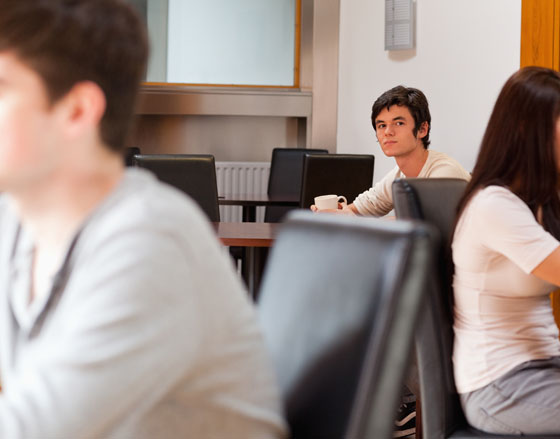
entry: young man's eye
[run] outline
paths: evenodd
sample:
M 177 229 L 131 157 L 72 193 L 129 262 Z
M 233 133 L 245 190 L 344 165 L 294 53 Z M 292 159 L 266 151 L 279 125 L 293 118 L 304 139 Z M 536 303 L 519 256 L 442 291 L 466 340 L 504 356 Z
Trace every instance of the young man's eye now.
M 378 129 L 382 129 L 385 128 L 385 124 L 378 124 L 377 127 Z

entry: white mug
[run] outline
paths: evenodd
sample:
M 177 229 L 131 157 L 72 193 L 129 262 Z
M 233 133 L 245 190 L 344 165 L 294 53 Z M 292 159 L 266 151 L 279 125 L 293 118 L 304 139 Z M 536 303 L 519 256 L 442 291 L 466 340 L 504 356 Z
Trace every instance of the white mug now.
M 338 209 L 338 203 L 342 203 L 343 205 L 347 205 L 347 200 L 344 196 L 340 196 L 331 194 L 329 195 L 324 195 L 315 197 L 314 200 L 315 205 L 318 210 L 333 209 L 335 210 Z

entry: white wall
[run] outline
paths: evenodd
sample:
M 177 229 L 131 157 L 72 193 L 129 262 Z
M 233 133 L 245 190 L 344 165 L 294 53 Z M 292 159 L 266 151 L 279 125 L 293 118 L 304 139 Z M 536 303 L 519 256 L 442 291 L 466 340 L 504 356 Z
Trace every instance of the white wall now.
M 378 180 L 394 166 L 394 160 L 384 157 L 376 141 L 370 118 L 371 104 L 381 93 L 398 84 L 420 88 L 427 95 L 432 116 L 431 148 L 453 155 L 469 172 L 473 167 L 488 118 L 503 82 L 519 67 L 520 46 L 521 0 L 416 0 L 416 49 L 402 52 L 384 52 L 384 2 L 380 0 L 341 0 L 338 107 L 337 153 L 373 153 L 376 157 L 374 180 Z

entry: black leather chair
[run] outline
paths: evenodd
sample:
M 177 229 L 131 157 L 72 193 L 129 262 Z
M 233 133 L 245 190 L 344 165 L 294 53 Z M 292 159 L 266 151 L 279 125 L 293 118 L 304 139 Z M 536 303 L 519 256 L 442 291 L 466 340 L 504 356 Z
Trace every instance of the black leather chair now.
M 438 270 L 434 270 L 429 283 L 427 306 L 423 311 L 416 334 L 415 344 L 421 393 L 422 434 L 425 439 L 448 439 L 495 438 L 511 439 L 520 437 L 512 435 L 495 435 L 482 432 L 469 426 L 464 416 L 455 387 L 452 360 L 453 331 L 452 290 L 448 270 L 451 264 L 450 255 L 451 234 L 455 219 L 457 206 L 468 182 L 458 179 L 400 179 L 393 183 L 393 198 L 396 217 L 400 219 L 420 219 L 432 224 L 439 230 L 443 240 L 437 254 Z M 523 436 L 528 438 L 541 439 L 547 436 Z
M 152 171 L 158 179 L 183 191 L 196 201 L 211 221 L 216 222 L 220 221 L 215 163 L 214 157 L 210 155 L 184 154 L 156 154 L 154 155 L 134 155 L 134 161 L 135 165 Z
M 289 214 L 279 233 L 265 272 L 258 305 L 259 317 L 265 340 L 276 370 L 292 438 L 369 438 L 382 439 L 392 437 L 402 380 L 407 364 L 418 312 L 426 289 L 424 284 L 431 265 L 437 232 L 423 224 L 383 221 L 378 219 L 314 214 L 310 212 L 298 211 Z
M 124 154 L 123 158 L 125 166 L 129 167 L 134 166 L 134 156 L 137 155 L 141 154 L 141 151 L 139 147 L 127 147 L 124 152 Z
M 302 182 L 302 191 L 300 199 L 300 207 L 308 209 L 313 203 L 316 196 L 329 194 L 344 195 L 351 204 L 357 195 L 370 188 L 373 180 L 374 164 L 374 155 L 342 154 L 326 154 L 324 155 L 306 155 L 304 159 L 304 166 Z
M 140 148 L 136 146 L 130 146 L 124 149 L 123 157 L 124 165 L 126 166 L 134 166 L 134 156 L 137 155 L 141 154 Z
M 323 149 L 283 148 L 274 148 L 272 154 L 269 180 L 267 192 L 269 196 L 286 196 L 295 198 L 299 198 L 301 191 L 304 158 L 305 154 L 327 154 L 329 150 Z M 265 211 L 264 222 L 280 222 L 287 213 L 296 208 L 289 206 L 268 206 Z

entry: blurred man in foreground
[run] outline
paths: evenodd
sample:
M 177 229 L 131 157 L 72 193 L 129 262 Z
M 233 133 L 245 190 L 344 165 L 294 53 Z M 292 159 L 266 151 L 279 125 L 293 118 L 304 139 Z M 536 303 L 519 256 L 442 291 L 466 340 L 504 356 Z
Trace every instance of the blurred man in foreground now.
M 120 0 L 0 0 L 0 192 L 0 368 L 3 390 L 0 396 L 0 437 L 122 437 L 273 438 L 285 435 L 276 390 L 252 308 L 246 295 L 198 208 L 178 191 L 157 182 L 150 174 L 139 170 L 123 171 L 122 151 L 147 56 L 146 35 L 136 14 Z

